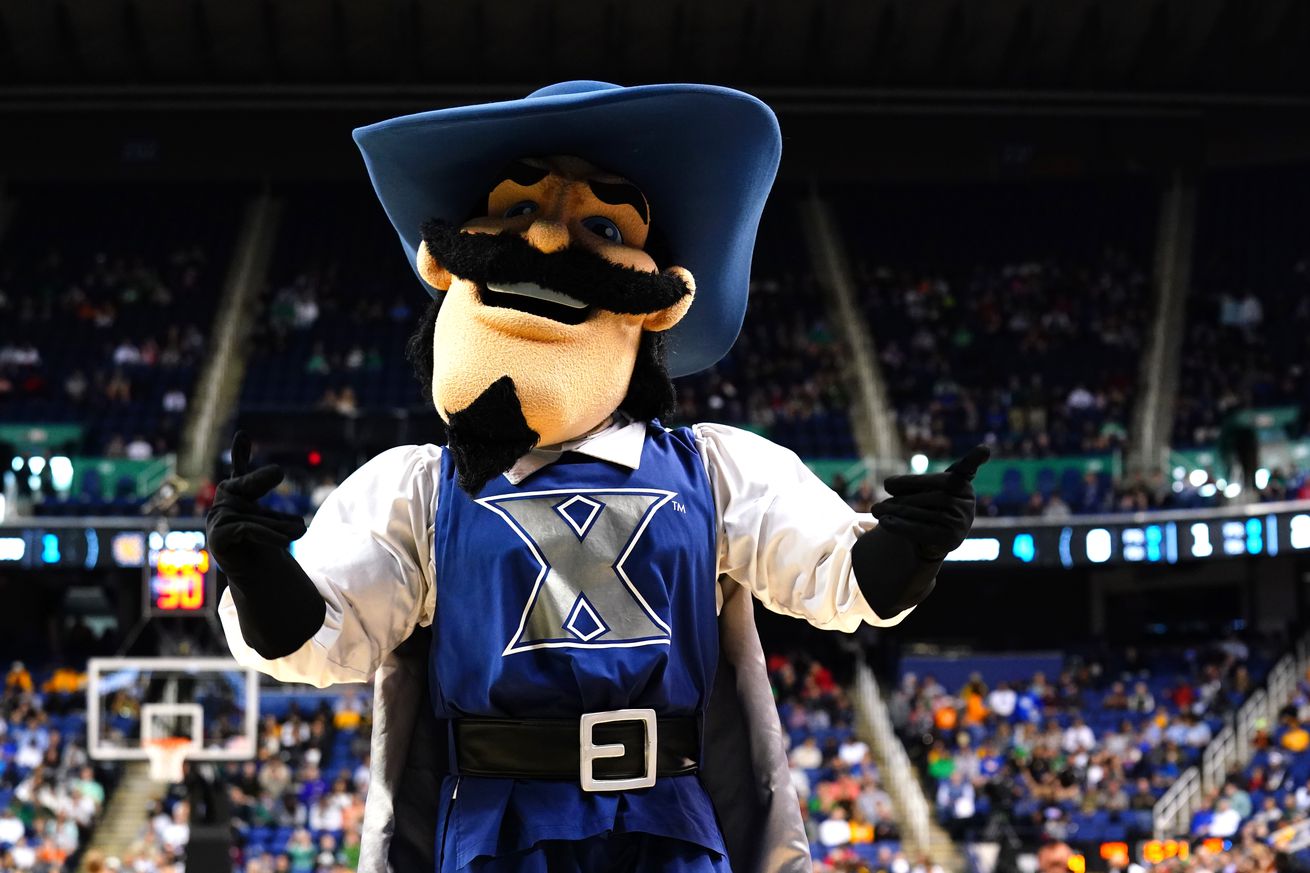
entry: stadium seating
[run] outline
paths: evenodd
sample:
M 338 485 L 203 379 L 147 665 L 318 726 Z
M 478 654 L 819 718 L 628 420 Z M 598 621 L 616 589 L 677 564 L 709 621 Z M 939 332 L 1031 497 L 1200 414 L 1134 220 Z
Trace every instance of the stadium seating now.
M 338 864 L 353 870 L 358 862 L 360 826 L 368 780 L 368 751 L 371 697 L 366 694 L 291 694 L 262 694 L 261 760 L 258 766 L 246 765 L 230 778 L 235 786 L 237 838 L 244 859 L 273 868 L 273 858 L 283 854 L 290 856 L 292 870 L 330 868 Z
M 719 422 L 756 430 L 808 459 L 855 459 L 858 455 L 850 425 L 848 374 L 844 373 L 845 355 L 830 320 L 822 289 L 807 269 L 802 230 L 794 212 L 798 193 L 784 188 L 775 193 L 772 207 L 765 212 L 757 238 L 749 303 L 741 332 L 735 346 L 714 368 L 677 380 L 678 410 L 671 423 Z
M 842 372 L 842 348 L 829 326 L 822 298 L 812 277 L 759 278 L 752 282 L 750 302 L 740 338 L 726 357 L 710 370 L 677 381 L 678 412 L 675 419 L 678 423 L 721 422 L 757 430 L 807 458 L 855 458 L 858 454 L 851 431 L 848 408 L 848 392 Z
M 792 782 L 801 800 L 803 817 L 814 861 L 822 867 L 845 866 L 848 862 L 890 864 L 895 858 L 903 859 L 891 799 L 882 786 L 868 746 L 853 733 L 853 711 L 844 691 L 826 667 L 808 657 L 773 655 L 768 658 L 769 674 L 789 748 Z
M 0 318 L 9 329 L 0 343 L 0 417 L 13 422 L 75 422 L 91 425 L 82 450 L 120 454 L 137 435 L 146 435 L 151 453 L 175 450 L 181 415 L 198 368 L 238 224 L 239 199 L 219 192 L 191 190 L 184 193 L 80 186 L 75 190 L 45 187 L 18 191 L 19 210 L 0 250 Z
M 361 212 L 378 209 L 372 197 L 305 192 L 290 199 L 242 393 L 241 406 L 244 411 L 332 410 L 353 415 L 427 406 L 402 352 L 423 305 L 419 282 L 406 264 L 388 224 L 357 221 Z M 677 422 L 718 421 L 766 431 L 776 440 L 809 457 L 855 458 L 856 454 L 846 410 L 846 394 L 839 368 L 840 350 L 826 325 L 825 306 L 812 280 L 781 272 L 753 284 L 752 301 L 740 342 L 716 368 L 680 381 Z
M 1148 267 L 1151 240 L 1149 186 L 1129 179 L 1096 185 L 911 186 L 842 193 L 836 201 L 857 273 L 864 308 L 908 449 L 937 457 L 959 454 L 981 441 L 992 441 L 1010 458 L 1096 453 L 1116 447 L 1124 440 L 1136 383 L 1138 360 L 1149 318 Z
M 424 402 L 403 351 L 425 303 L 418 278 L 406 264 L 397 237 L 380 217 L 377 201 L 370 193 L 301 192 L 289 196 L 267 289 L 262 298 L 240 403 L 243 410 L 274 410 L 291 413 L 320 409 L 351 415 L 414 407 Z
M 233 803 L 237 869 L 251 873 L 354 869 L 358 862 L 360 823 L 368 780 L 371 689 L 317 691 L 286 689 L 262 691 L 258 760 L 226 766 L 223 779 Z M 882 790 L 867 746 L 853 734 L 850 704 L 827 668 L 807 658 L 772 656 L 767 663 L 791 749 L 793 783 L 798 789 L 814 858 L 822 869 L 833 869 L 850 859 L 904 864 L 889 796 Z M 155 810 L 147 833 L 121 861 L 127 867 L 137 863 L 160 866 L 175 862 L 184 853 L 185 839 L 178 846 L 169 831 L 186 822 L 185 801 L 175 795 Z M 277 866 L 284 855 L 286 867 Z
M 86 846 L 118 777 L 117 766 L 92 765 L 86 754 L 86 720 L 81 704 L 81 689 L 86 677 L 76 668 L 50 666 L 33 670 L 16 661 L 5 674 L 3 694 L 0 698 L 0 870 L 73 869 Z
M 1151 808 L 1183 770 L 1199 761 L 1202 750 L 1262 676 L 1268 662 L 1232 639 L 1206 651 L 1156 651 L 1103 669 L 1098 662 L 1076 663 L 1049 677 L 1044 671 L 1023 675 L 1003 659 L 961 659 L 951 663 L 957 683 L 965 670 L 970 675 L 953 694 L 932 675 L 905 674 L 891 705 L 897 728 L 931 784 L 941 822 L 955 837 L 972 840 L 1010 828 L 1028 842 L 1051 836 L 1081 845 L 1144 839 L 1152 833 Z
M 0 339 L 0 419 L 7 423 L 80 425 L 82 437 L 55 447 L 55 454 L 143 459 L 175 452 L 195 379 L 205 356 L 207 339 L 238 225 L 240 197 L 198 187 L 186 191 L 84 186 L 73 189 L 52 186 L 17 190 L 18 209 L 11 229 L 0 246 L 0 321 L 6 329 Z M 36 511 L 43 514 L 134 514 L 139 503 L 134 480 L 104 481 L 92 475 L 79 477 L 74 493 L 57 495 L 44 487 L 36 492 Z
M 1176 409 L 1173 438 L 1175 447 L 1210 445 L 1220 441 L 1228 414 L 1248 408 L 1299 407 L 1310 399 L 1310 374 L 1306 366 L 1310 350 L 1310 248 L 1302 231 L 1302 214 L 1310 189 L 1310 171 L 1280 168 L 1276 171 L 1243 170 L 1213 173 L 1203 183 L 1195 247 L 1196 253 L 1181 360 L 1179 403 Z M 1287 436 L 1301 436 L 1305 430 L 1305 410 L 1297 408 L 1292 421 L 1282 428 Z
M 1258 730 L 1253 740 L 1254 754 L 1244 770 L 1230 773 L 1223 786 L 1212 789 L 1205 797 L 1203 807 L 1194 814 L 1190 829 L 1192 838 L 1216 837 L 1231 842 L 1238 853 L 1251 845 L 1265 843 L 1288 848 L 1302 865 L 1310 861 L 1310 850 L 1305 847 L 1310 831 L 1310 718 L 1310 677 L 1303 676 L 1279 713 L 1277 722 Z

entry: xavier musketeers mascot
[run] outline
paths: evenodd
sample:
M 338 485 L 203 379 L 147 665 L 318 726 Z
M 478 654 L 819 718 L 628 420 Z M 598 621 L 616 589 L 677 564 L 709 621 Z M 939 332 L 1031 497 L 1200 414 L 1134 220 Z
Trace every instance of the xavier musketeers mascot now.
M 669 431 L 657 419 L 673 400 L 670 378 L 708 368 L 729 350 L 743 321 L 755 230 L 780 157 L 780 134 L 773 112 L 749 94 L 701 85 L 620 86 L 571 81 L 514 101 L 428 112 L 374 124 L 355 133 L 378 194 L 433 302 L 409 351 L 448 429 L 448 444 L 395 447 L 368 462 L 333 493 L 308 527 L 257 503 L 282 477 L 275 466 L 248 471 L 249 442 L 237 435 L 233 477 L 222 484 L 209 518 L 210 547 L 229 581 L 220 612 L 235 657 L 281 680 L 318 685 L 374 681 L 376 705 L 362 867 L 366 871 L 803 871 L 810 860 L 751 614 L 750 595 L 776 611 L 834 630 L 895 625 L 930 592 L 943 557 L 966 536 L 975 513 L 971 478 L 987 452 L 979 449 L 943 474 L 892 478 L 873 517 L 854 513 L 790 452 L 754 434 L 710 423 Z

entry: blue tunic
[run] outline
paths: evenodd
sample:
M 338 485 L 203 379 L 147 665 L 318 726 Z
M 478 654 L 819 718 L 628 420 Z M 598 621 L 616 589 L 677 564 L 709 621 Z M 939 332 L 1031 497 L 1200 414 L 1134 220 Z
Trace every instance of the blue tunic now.
M 458 488 L 450 452 L 443 453 L 434 538 L 437 602 L 429 676 L 434 707 L 439 720 L 469 716 L 555 718 L 626 708 L 651 708 L 661 717 L 701 715 L 712 687 L 719 649 L 716 609 L 716 516 L 711 489 L 691 432 L 649 426 L 638 470 L 570 452 L 516 485 L 496 476 L 474 499 Z M 618 793 L 587 793 L 574 782 L 532 781 L 449 776 L 443 786 L 437 846 L 440 870 L 459 870 L 476 858 L 522 851 L 542 840 L 581 840 L 607 832 L 652 834 L 680 839 L 726 855 L 710 799 L 696 776 L 662 778 L 650 789 Z

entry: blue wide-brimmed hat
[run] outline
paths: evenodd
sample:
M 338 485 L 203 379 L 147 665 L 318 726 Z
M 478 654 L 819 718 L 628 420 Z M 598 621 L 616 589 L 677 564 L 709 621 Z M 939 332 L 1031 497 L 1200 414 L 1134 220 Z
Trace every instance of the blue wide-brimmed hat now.
M 483 201 L 495 174 L 514 159 L 559 154 L 579 156 L 640 186 L 651 204 L 651 226 L 667 240 L 675 264 L 689 268 L 696 280 L 696 298 L 685 318 L 669 332 L 669 372 L 678 377 L 710 367 L 728 351 L 738 335 L 746 307 L 751 259 L 759 219 L 778 167 L 782 142 L 775 114 L 757 98 L 729 88 L 686 83 L 624 87 L 596 81 L 573 81 L 542 88 L 523 99 L 432 111 L 391 119 L 353 131 L 380 201 L 400 236 L 411 265 L 415 264 L 422 223 L 434 218 L 462 225 Z

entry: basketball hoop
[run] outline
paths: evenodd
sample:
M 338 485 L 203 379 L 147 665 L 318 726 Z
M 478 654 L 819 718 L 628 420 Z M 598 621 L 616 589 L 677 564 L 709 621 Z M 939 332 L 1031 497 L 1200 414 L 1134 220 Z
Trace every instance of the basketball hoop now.
M 150 763 L 150 773 L 152 779 L 159 782 L 178 783 L 183 782 L 184 764 L 188 752 L 196 746 L 192 738 L 167 736 L 145 739 L 142 744 Z

